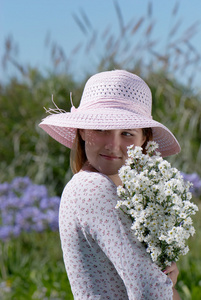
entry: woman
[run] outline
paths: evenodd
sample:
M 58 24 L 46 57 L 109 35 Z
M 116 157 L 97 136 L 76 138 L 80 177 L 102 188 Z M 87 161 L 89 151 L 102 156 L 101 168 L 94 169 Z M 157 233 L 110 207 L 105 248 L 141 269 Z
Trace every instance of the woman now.
M 71 167 L 75 174 L 63 191 L 60 207 L 59 218 L 59 227 L 64 260 L 73 295 L 75 300 L 94 299 L 117 299 L 121 300 L 130 299 L 179 299 L 179 295 L 174 288 L 179 273 L 175 262 L 163 272 L 152 262 L 145 248 L 133 235 L 130 230 L 131 220 L 120 210 L 114 209 L 118 199 L 116 189 L 121 183 L 118 173 L 119 168 L 124 164 L 127 157 L 127 145 L 143 146 L 144 151 L 148 140 L 154 139 L 159 145 L 159 150 L 164 157 L 180 152 L 180 147 L 175 137 L 164 125 L 153 120 L 151 116 L 152 97 L 150 89 L 142 79 L 135 75 L 123 70 L 117 70 L 96 74 L 89 79 L 85 86 L 80 104 L 76 110 L 73 106 L 70 113 L 64 113 L 54 114 L 44 119 L 40 125 L 46 132 L 59 142 L 72 149 L 71 158 Z

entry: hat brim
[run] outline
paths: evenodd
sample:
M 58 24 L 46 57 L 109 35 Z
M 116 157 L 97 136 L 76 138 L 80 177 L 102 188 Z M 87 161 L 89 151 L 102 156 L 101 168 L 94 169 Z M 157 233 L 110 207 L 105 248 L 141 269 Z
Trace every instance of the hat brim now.
M 76 129 L 100 129 L 104 130 L 123 129 L 148 128 L 152 127 L 153 136 L 153 140 L 159 144 L 159 151 L 163 157 L 166 157 L 177 153 L 181 150 L 178 142 L 174 136 L 168 128 L 162 124 L 152 119 L 142 115 L 136 114 L 127 110 L 117 109 L 108 110 L 108 109 L 91 110 L 85 111 L 79 111 L 79 109 L 74 112 L 68 113 L 70 112 L 55 114 L 53 114 L 45 118 L 39 125 L 43 130 L 47 132 L 50 136 L 62 144 L 71 149 L 76 135 Z

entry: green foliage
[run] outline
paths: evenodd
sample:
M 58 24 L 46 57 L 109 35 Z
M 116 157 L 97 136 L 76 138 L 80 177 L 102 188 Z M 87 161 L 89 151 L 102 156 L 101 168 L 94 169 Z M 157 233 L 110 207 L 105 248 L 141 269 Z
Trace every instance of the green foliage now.
M 23 176 L 27 175 L 37 183 L 44 183 L 48 185 L 52 191 L 56 191 L 59 196 L 65 183 L 69 178 L 69 150 L 65 147 L 56 142 L 46 134 L 38 126 L 42 118 L 46 116 L 43 107 L 47 107 L 51 106 L 51 94 L 55 95 L 54 99 L 58 106 L 63 106 L 61 107 L 69 112 L 70 106 L 70 92 L 72 91 L 76 98 L 79 88 L 77 89 L 76 84 L 69 75 L 57 75 L 50 74 L 48 78 L 43 78 L 37 71 L 31 70 L 29 78 L 25 82 L 20 82 L 14 79 L 6 86 L 1 86 L 0 112 L 2 121 L 0 125 L 1 150 L 0 151 L 1 160 L 0 165 L 1 170 L 0 181 L 10 180 L 16 176 Z
M 200 167 L 201 163 L 201 143 L 200 145 L 201 137 L 201 99 L 198 94 L 197 94 L 190 89 L 178 83 L 178 81 L 174 79 L 170 79 L 169 76 L 162 73 L 149 73 L 147 80 L 151 88 L 153 97 L 153 118 L 167 126 L 176 136 L 181 146 L 181 153 L 172 157 L 168 158 L 174 166 L 187 173 L 191 173 L 196 172 L 201 175 Z
M 199 300 L 201 295 L 201 272 L 200 274 L 201 266 L 201 254 L 199 250 L 201 247 L 201 221 L 199 213 L 193 217 L 194 226 L 195 226 L 196 233 L 189 241 L 189 246 L 190 250 L 186 256 L 181 257 L 177 264 L 180 272 L 177 285 L 178 290 L 182 299 L 189 300 Z M 201 204 L 199 200 L 193 199 L 198 206 L 200 212 L 201 208 Z
M 1 281 L 0 298 L 5 300 L 12 299 L 26 300 L 31 299 L 37 300 L 38 299 L 64 299 L 69 300 L 73 299 L 63 262 L 60 245 L 59 234 L 51 232 L 44 232 L 40 234 L 34 233 L 21 235 L 20 238 L 4 243 L 0 243 L 1 260 L 0 277 Z

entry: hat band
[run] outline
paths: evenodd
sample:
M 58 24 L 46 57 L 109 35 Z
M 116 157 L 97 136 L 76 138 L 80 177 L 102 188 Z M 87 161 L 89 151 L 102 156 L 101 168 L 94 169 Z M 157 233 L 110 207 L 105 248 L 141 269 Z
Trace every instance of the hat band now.
M 150 119 L 152 119 L 152 116 L 144 110 L 141 106 L 134 104 L 131 102 L 129 106 L 127 101 L 125 104 L 125 101 L 117 100 L 113 101 L 109 100 L 105 101 L 105 98 L 104 100 L 100 100 L 95 102 L 90 102 L 83 104 L 81 103 L 79 107 L 76 110 L 73 105 L 72 109 L 71 107 L 71 112 L 86 110 L 99 109 L 119 109 L 129 111 L 136 114 L 139 114 L 146 117 Z

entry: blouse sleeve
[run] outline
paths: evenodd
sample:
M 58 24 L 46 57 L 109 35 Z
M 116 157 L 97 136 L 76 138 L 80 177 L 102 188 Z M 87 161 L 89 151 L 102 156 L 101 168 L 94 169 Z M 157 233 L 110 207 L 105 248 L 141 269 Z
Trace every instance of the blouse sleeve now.
M 128 216 L 123 213 L 120 209 L 114 209 L 118 199 L 116 191 L 116 186 L 106 177 L 98 173 L 87 173 L 82 176 L 82 181 L 77 180 L 76 193 L 82 196 L 75 202 L 77 215 L 84 232 L 92 237 L 113 264 L 119 275 L 122 279 L 126 288 L 129 299 L 172 299 L 173 295 L 172 288 L 172 282 L 151 260 L 149 255 L 146 251 L 144 246 L 135 238 L 130 229 L 131 225 L 131 221 Z

